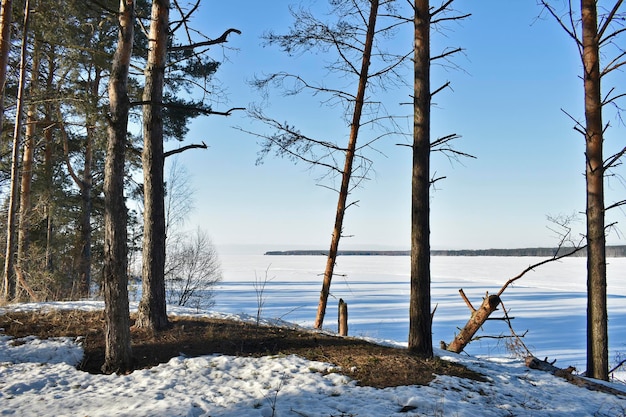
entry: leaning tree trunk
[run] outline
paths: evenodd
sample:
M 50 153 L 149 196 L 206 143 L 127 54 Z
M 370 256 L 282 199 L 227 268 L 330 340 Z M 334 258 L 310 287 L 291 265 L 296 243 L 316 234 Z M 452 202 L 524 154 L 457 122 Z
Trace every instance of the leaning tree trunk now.
M 162 102 L 168 40 L 169 14 L 169 0 L 154 0 L 152 4 L 152 12 L 150 29 L 148 58 L 143 99 L 145 103 L 143 112 L 144 146 L 142 156 L 144 179 L 144 220 L 142 282 L 142 298 L 139 307 L 137 326 L 159 330 L 168 326 L 165 291 L 165 276 L 166 236 L 164 199 L 165 195 L 164 184 L 163 115 Z
M 588 250 L 587 261 L 587 284 L 588 288 L 587 321 L 587 376 L 608 381 L 608 347 L 606 271 L 604 208 L 604 189 L 603 132 L 599 42 L 596 0 L 581 0 L 582 29 L 582 56 L 584 72 L 583 76 L 585 97 L 586 181 L 586 190 L 587 200 L 586 209 Z
M 414 116 L 412 182 L 411 236 L 411 253 L 410 316 L 408 346 L 409 352 L 431 358 L 433 354 L 432 339 L 432 321 L 430 311 L 430 233 L 429 220 L 430 154 L 430 105 L 431 101 L 430 88 L 430 19 L 428 0 L 415 0 L 414 37 Z
M 379 1 L 372 0 L 360 73 L 357 93 L 345 161 L 344 168 L 342 172 L 342 182 L 340 188 L 335 220 L 323 281 L 314 327 L 318 329 L 322 327 L 324 318 L 338 251 L 339 243 L 342 233 L 344 216 L 347 206 L 347 200 L 352 170 L 361 118 L 369 75 L 368 71 L 372 52 Z
M 9 200 L 9 206 L 7 216 L 7 239 L 4 270 L 4 297 L 5 301 L 12 301 L 17 295 L 17 290 L 15 269 L 16 241 L 16 225 L 19 193 L 19 155 L 23 117 L 22 117 L 24 102 L 24 87 L 26 76 L 26 66 L 27 44 L 28 28 L 30 19 L 29 0 L 26 0 L 24 7 L 24 23 L 20 63 L 20 75 L 18 89 L 16 115 L 16 120 L 14 129 L 11 172 L 11 180 Z
M 133 45 L 134 5 L 134 0 L 121 0 L 119 19 L 120 29 L 117 48 L 113 59 L 111 75 L 108 88 L 110 112 L 104 186 L 105 202 L 105 236 L 103 281 L 105 306 L 105 362 L 101 370 L 106 373 L 122 373 L 132 369 L 132 359 L 128 292 L 127 261 L 127 214 L 124 196 L 125 161 L 129 105 L 127 82 Z

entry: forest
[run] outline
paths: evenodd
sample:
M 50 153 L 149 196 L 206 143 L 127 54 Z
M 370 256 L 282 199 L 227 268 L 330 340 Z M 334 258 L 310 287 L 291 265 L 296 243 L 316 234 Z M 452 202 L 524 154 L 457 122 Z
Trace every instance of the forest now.
M 220 279 L 215 250 L 201 230 L 194 236 L 175 233 L 186 212 L 184 180 L 164 173 L 165 158 L 208 148 L 204 142 L 182 144 L 193 118 L 226 117 L 240 111 L 264 126 L 264 130 L 239 129 L 259 140 L 259 162 L 273 156 L 324 170 L 338 199 L 314 328 L 322 328 L 347 211 L 356 204 L 350 194 L 368 180 L 374 160 L 365 153 L 378 141 L 399 137 L 407 138 L 412 159 L 411 172 L 411 268 L 408 353 L 432 358 L 432 308 L 430 300 L 430 192 L 443 178 L 430 168 L 431 154 L 442 154 L 455 161 L 475 158 L 455 145 L 460 136 L 453 132 L 437 137 L 431 135 L 431 108 L 437 95 L 451 88 L 450 83 L 432 84 L 431 67 L 456 68 L 455 57 L 464 51 L 461 45 L 431 51 L 431 36 L 453 23 L 468 18 L 472 12 L 454 9 L 455 1 L 329 0 L 329 13 L 320 17 L 303 7 L 291 9 L 293 21 L 284 33 L 266 32 L 263 41 L 289 55 L 310 53 L 327 55 L 327 72 L 343 82 L 340 86 L 308 79 L 294 67 L 255 78 L 252 87 L 260 91 L 275 90 L 287 95 L 309 94 L 324 97 L 323 102 L 343 113 L 346 143 L 312 137 L 261 107 L 229 107 L 214 98 L 213 78 L 221 67 L 214 51 L 243 33 L 245 28 L 195 28 L 193 17 L 205 2 L 185 3 L 176 0 L 66 1 L 62 8 L 46 0 L 2 1 L 0 20 L 0 116 L 1 140 L 0 176 L 3 264 L 2 296 L 4 302 L 59 300 L 99 297 L 105 300 L 106 373 L 123 373 L 132 368 L 128 292 L 129 279 L 141 276 L 142 296 L 135 326 L 157 332 L 168 328 L 167 302 L 186 303 L 198 285 L 210 285 Z M 621 110 L 619 86 L 601 86 L 601 80 L 624 66 L 622 1 L 582 0 L 579 5 L 541 0 L 537 6 L 561 28 L 579 53 L 585 121 L 571 121 L 585 143 L 585 236 L 573 236 L 568 218 L 553 219 L 562 239 L 548 261 L 584 252 L 588 260 L 588 376 L 608 379 L 606 291 L 606 234 L 613 224 L 605 224 L 605 212 L 621 207 L 625 201 L 604 201 L 604 182 L 622 162 L 626 148 L 608 155 L 603 151 L 606 107 Z M 409 115 L 387 114 L 381 102 L 385 88 L 403 88 L 411 99 Z M 498 307 L 500 293 L 485 298 L 485 319 Z M 165 151 L 164 141 L 181 141 L 180 147 Z M 377 130 L 375 138 L 362 139 L 365 128 Z M 413 37 L 397 40 L 407 27 Z

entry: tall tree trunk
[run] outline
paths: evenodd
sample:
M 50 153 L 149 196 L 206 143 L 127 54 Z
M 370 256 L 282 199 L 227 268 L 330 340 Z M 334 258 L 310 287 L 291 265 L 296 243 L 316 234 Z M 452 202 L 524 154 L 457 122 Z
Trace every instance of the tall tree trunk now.
M 408 349 L 412 353 L 428 357 L 433 356 L 430 288 L 430 229 L 429 225 L 430 149 L 430 106 L 431 102 L 430 87 L 430 17 L 428 0 L 415 0 L 414 33 L 414 115 L 412 181 L 411 239 L 410 319 L 409 326 Z
M 78 285 L 79 293 L 81 297 L 90 297 L 92 255 L 91 251 L 92 233 L 91 220 L 93 204 L 92 196 L 93 182 L 92 168 L 93 162 L 93 149 L 96 123 L 96 119 L 92 109 L 95 108 L 90 106 L 85 117 L 86 127 L 86 138 L 82 180 L 79 180 L 80 184 L 81 200 L 80 233 L 80 242 L 81 248 L 78 269 L 78 276 L 79 280 Z M 95 101 L 98 95 L 101 79 L 101 74 L 99 68 L 94 68 L 95 74 L 94 79 L 89 81 L 91 96 Z
M 92 185 L 93 183 L 92 172 L 94 127 L 92 121 L 88 116 L 87 121 L 85 152 L 83 168 L 83 177 L 80 189 L 81 203 L 80 226 L 80 245 L 81 249 L 80 253 L 78 269 L 78 289 L 80 297 L 89 297 L 91 281 L 91 237 L 92 233 L 91 220 L 92 208 L 93 204 L 92 199 Z
M 102 369 L 106 373 L 122 373 L 132 369 L 132 359 L 128 292 L 127 261 L 127 211 L 124 197 L 125 159 L 129 107 L 128 88 L 128 75 L 132 53 L 135 15 L 134 10 L 135 0 L 120 0 L 118 45 L 113 60 L 108 90 L 110 105 L 110 114 L 104 184 L 105 204 L 105 220 L 104 274 L 103 278 L 105 309 L 105 362 Z
M 371 5 L 361 67 L 359 75 L 359 81 L 349 139 L 346 154 L 336 213 L 330 248 L 327 260 L 314 328 L 318 329 L 322 327 L 336 261 L 339 243 L 341 237 L 351 177 L 359 129 L 361 124 L 361 118 L 369 74 L 369 67 L 372 51 L 379 4 L 379 0 L 371 0 Z
M 147 67 L 145 71 L 145 83 L 143 99 L 145 103 L 143 110 L 144 145 L 142 157 L 144 180 L 144 220 L 142 282 L 142 299 L 139 306 L 137 326 L 159 330 L 168 326 L 165 291 L 165 245 L 166 239 L 164 198 L 165 198 L 164 184 L 163 113 L 162 101 L 168 42 L 169 16 L 170 0 L 153 0 L 149 39 Z
M 596 0 L 581 0 L 582 32 L 582 56 L 584 72 L 583 76 L 585 97 L 586 143 L 586 189 L 587 201 L 586 208 L 588 252 L 587 257 L 587 280 L 588 290 L 587 321 L 587 376 L 608 381 L 608 347 L 606 270 L 604 207 L 604 177 L 602 109 L 599 43 Z
M 28 106 L 26 123 L 21 175 L 20 200 L 17 255 L 16 267 L 19 275 L 25 280 L 27 276 L 25 266 L 28 265 L 27 253 L 28 255 L 31 209 L 31 188 L 33 176 L 34 151 L 37 117 L 37 104 L 32 101 Z M 31 97 L 38 87 L 39 66 L 40 60 L 38 42 L 35 40 L 33 48 L 33 59 L 31 71 L 30 91 Z M 21 284 L 25 286 L 27 284 L 24 280 Z
M 24 23 L 20 64 L 20 75 L 17 99 L 16 118 L 13 141 L 11 175 L 11 182 L 9 200 L 9 207 L 7 217 L 7 240 L 4 271 L 4 300 L 10 301 L 16 298 L 17 292 L 15 269 L 16 241 L 16 225 L 19 193 L 19 153 L 23 120 L 22 116 L 24 101 L 24 87 L 26 76 L 26 59 L 27 51 L 28 29 L 30 17 L 29 0 L 26 0 L 24 7 Z
M 53 129 L 49 128 L 53 125 L 54 104 L 49 101 L 44 104 L 45 112 L 45 128 L 43 133 L 44 139 L 43 166 L 45 190 L 44 191 L 44 214 L 46 222 L 46 238 L 45 261 L 45 268 L 48 273 L 53 271 L 52 253 L 53 239 L 53 212 L 52 191 L 54 183 L 53 178 L 52 158 L 54 145 Z M 56 67 L 55 59 L 56 55 L 56 51 L 54 45 L 48 52 L 49 56 L 48 61 L 49 66 L 46 83 L 46 91 L 52 93 L 53 89 Z
M 9 53 L 11 45 L 12 2 L 12 0 L 2 0 L 0 8 L 0 134 L 2 134 L 4 118 L 4 100 Z

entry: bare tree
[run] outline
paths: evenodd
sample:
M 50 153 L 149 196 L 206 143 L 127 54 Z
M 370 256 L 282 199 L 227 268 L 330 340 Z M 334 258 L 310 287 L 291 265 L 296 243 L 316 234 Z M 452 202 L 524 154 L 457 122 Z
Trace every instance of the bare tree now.
M 187 234 L 180 234 L 174 239 L 168 240 L 166 270 L 166 285 L 169 302 L 182 306 L 191 306 L 197 308 L 210 308 L 213 304 L 213 288 L 221 279 L 221 269 L 217 252 L 206 232 L 198 228 L 192 237 Z
M 597 0 L 580 0 L 580 26 L 577 22 L 577 15 L 570 0 L 567 12 L 563 17 L 559 16 L 554 8 L 543 0 L 542 5 L 557 21 L 577 45 L 583 68 L 582 76 L 584 93 L 585 123 L 576 122 L 575 128 L 585 138 L 586 217 L 587 227 L 586 235 L 587 243 L 587 376 L 604 380 L 608 380 L 608 318 L 606 290 L 606 243 L 604 179 L 606 171 L 617 163 L 626 151 L 626 148 L 606 160 L 603 155 L 603 147 L 607 126 L 603 122 L 603 106 L 613 103 L 625 94 L 615 94 L 613 89 L 603 96 L 601 85 L 602 78 L 626 64 L 626 53 L 617 43 L 618 36 L 626 30 L 621 23 L 624 18 L 624 12 L 620 13 L 624 0 L 613 1 L 613 6 L 598 20 Z M 609 56 L 608 65 L 601 66 L 601 56 Z M 612 46 L 612 51 L 606 52 Z
M 365 99 L 366 90 L 369 77 L 369 69 L 375 32 L 375 26 L 377 18 L 379 4 L 378 0 L 371 0 L 369 15 L 367 23 L 367 31 L 365 35 L 361 67 L 358 73 L 359 79 L 358 85 L 347 148 L 345 154 L 345 160 L 339 192 L 337 207 L 331 242 L 322 285 L 314 327 L 318 329 L 322 327 L 335 265 L 341 236 L 343 229 L 343 222 L 346 209 L 352 171 L 352 166 L 354 162 L 357 141 Z
M 435 90 L 431 90 L 430 72 L 431 62 L 440 59 L 446 59 L 460 51 L 460 48 L 450 49 L 438 55 L 432 56 L 430 49 L 430 34 L 434 25 L 443 22 L 463 19 L 468 16 L 456 13 L 450 8 L 454 0 L 444 0 L 436 7 L 431 7 L 429 0 L 414 0 L 414 39 L 413 62 L 414 66 L 412 172 L 411 245 L 411 271 L 408 348 L 410 352 L 427 357 L 433 356 L 432 337 L 432 322 L 430 288 L 431 279 L 430 272 L 430 184 L 438 179 L 431 179 L 430 166 L 430 156 L 432 151 L 441 151 L 451 153 L 456 156 L 471 156 L 451 148 L 449 142 L 459 137 L 453 134 L 431 141 L 430 129 L 431 97 L 447 87 L 447 83 Z
M 376 113 L 382 106 L 368 98 L 375 80 L 382 84 L 384 78 L 393 76 L 407 56 L 394 56 L 378 48 L 376 39 L 392 31 L 395 27 L 393 23 L 376 28 L 381 6 L 392 8 L 394 2 L 373 0 L 353 0 L 346 2 L 331 2 L 335 21 L 328 23 L 317 18 L 308 10 L 291 10 L 295 21 L 288 34 L 280 35 L 271 33 L 266 36 L 268 43 L 277 45 L 288 54 L 311 50 L 335 53 L 337 58 L 326 66 L 329 71 L 339 73 L 356 85 L 356 93 L 350 93 L 344 86 L 336 88 L 323 81 L 312 82 L 296 74 L 284 72 L 276 73 L 255 82 L 257 87 L 266 88 L 271 85 L 278 86 L 289 95 L 304 92 L 327 97 L 324 102 L 331 105 L 338 103 L 344 104 L 346 120 L 350 126 L 347 144 L 343 146 L 334 141 L 316 139 L 306 135 L 290 124 L 278 122 L 254 108 L 249 114 L 274 129 L 274 134 L 261 134 L 249 132 L 264 140 L 260 160 L 271 151 L 275 151 L 277 155 L 326 169 L 331 177 L 340 177 L 335 218 L 314 327 L 322 327 L 338 252 L 339 243 L 343 235 L 343 224 L 347 209 L 355 203 L 347 201 L 349 194 L 366 177 L 372 161 L 360 154 L 363 149 L 371 146 L 380 136 L 359 144 L 360 129 L 365 125 L 374 126 L 384 121 L 391 122 L 393 118 Z
M 128 75 L 132 53 L 135 16 L 135 0 L 120 0 L 118 45 L 113 60 L 108 89 L 110 108 L 104 187 L 105 201 L 105 255 L 103 280 L 105 307 L 105 361 L 102 372 L 109 373 L 117 372 L 121 373 L 132 369 L 132 358 L 128 293 L 127 258 L 127 212 L 124 196 L 125 158 L 129 109 L 130 105 L 128 97 Z
M 585 112 L 586 169 L 585 174 L 587 188 L 586 192 L 587 200 L 586 208 L 588 253 L 587 258 L 588 313 L 587 326 L 587 375 L 599 379 L 608 380 L 608 316 L 606 300 L 606 268 L 605 239 L 603 134 L 600 62 L 600 41 L 597 17 L 596 0 L 581 0 L 582 28 L 582 52 Z M 618 8 L 621 0 L 615 4 Z
M 429 224 L 430 208 L 430 107 L 431 103 L 430 80 L 430 9 L 429 0 L 416 0 L 414 5 L 415 9 L 414 26 L 414 83 L 413 106 L 414 112 L 413 143 L 411 230 L 411 274 L 408 348 L 410 352 L 428 357 L 433 356 L 430 287 L 430 228 Z

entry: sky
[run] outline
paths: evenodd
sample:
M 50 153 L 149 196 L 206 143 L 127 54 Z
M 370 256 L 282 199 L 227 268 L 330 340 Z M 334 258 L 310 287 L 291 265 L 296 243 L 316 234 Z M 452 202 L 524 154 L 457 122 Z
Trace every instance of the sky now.
M 584 142 L 567 113 L 577 120 L 583 120 L 581 65 L 574 42 L 534 1 L 456 0 L 456 9 L 472 17 L 432 33 L 431 46 L 433 56 L 448 47 L 461 47 L 465 51 L 454 60 L 459 69 L 432 66 L 432 89 L 449 80 L 452 88 L 435 96 L 432 120 L 432 138 L 454 133 L 461 136 L 454 147 L 477 158 L 453 162 L 441 155 L 433 155 L 431 171 L 434 176 L 446 176 L 431 190 L 431 248 L 445 249 L 509 248 L 558 245 L 559 238 L 549 218 L 577 215 L 572 225 L 575 236 L 584 232 Z M 240 129 L 262 132 L 265 128 L 247 117 L 245 112 L 236 112 L 230 117 L 207 117 L 194 120 L 184 144 L 205 142 L 209 149 L 184 152 L 177 161 L 186 168 L 195 208 L 185 225 L 189 230 L 198 227 L 207 232 L 217 246 L 254 245 L 268 249 L 325 248 L 329 247 L 338 195 L 317 181 L 325 172 L 268 155 L 260 166 L 255 164 L 260 148 L 258 139 Z M 325 1 L 278 1 L 266 2 L 238 1 L 202 3 L 197 28 L 214 38 L 230 27 L 241 29 L 242 35 L 231 35 L 225 48 L 216 47 L 211 54 L 216 60 L 224 60 L 216 76 L 223 93 L 214 109 L 262 105 L 269 116 L 294 125 L 309 137 L 346 139 L 348 130 L 340 108 L 324 106 L 321 98 L 304 94 L 297 97 L 285 97 L 277 90 L 271 91 L 267 101 L 249 83 L 255 77 L 281 71 L 302 75 L 314 81 L 330 82 L 335 75 L 323 67 L 331 58 L 321 53 L 290 57 L 273 46 L 264 46 L 261 36 L 269 30 L 284 34 L 292 22 L 288 5 L 301 5 L 317 12 L 327 6 Z M 411 156 L 406 137 L 387 137 L 376 144 L 377 151 L 368 155 L 374 160 L 372 177 L 351 195 L 351 201 L 359 201 L 346 214 L 341 248 L 406 249 L 410 248 L 410 200 Z M 606 157 L 619 148 L 624 129 L 611 111 L 604 117 L 611 125 L 605 140 Z M 391 109 L 410 100 L 411 90 L 401 89 L 380 95 Z M 607 181 L 607 204 L 623 199 L 624 185 L 617 176 Z M 609 244 L 625 244 L 619 226 L 609 236 Z M 400 31 L 393 42 L 411 47 L 412 39 Z M 624 211 L 609 212 L 607 222 L 624 221 Z M 623 73 L 605 81 L 604 92 L 621 77 Z M 166 143 L 168 149 L 179 147 L 179 143 Z

